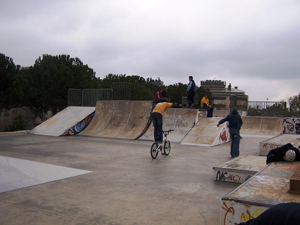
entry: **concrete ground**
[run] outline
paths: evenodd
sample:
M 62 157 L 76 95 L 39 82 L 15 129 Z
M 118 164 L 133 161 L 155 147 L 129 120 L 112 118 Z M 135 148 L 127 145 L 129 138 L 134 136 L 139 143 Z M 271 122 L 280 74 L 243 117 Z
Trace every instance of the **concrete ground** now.
M 0 193 L 0 225 L 41 224 L 45 225 L 52 224 L 76 225 L 83 224 L 127 225 L 142 224 L 184 224 L 215 225 L 220 224 L 220 214 L 221 198 L 236 188 L 239 184 L 215 181 L 213 167 L 230 159 L 230 143 L 212 147 L 189 146 L 172 143 L 172 148 L 169 156 L 159 155 L 154 161 L 150 155 L 150 147 L 153 142 L 109 139 L 81 136 L 57 137 L 33 135 L 19 133 L 5 134 L 1 133 L 0 138 L 0 156 L 4 156 L 84 170 L 94 172 L 19 189 Z M 259 155 L 259 142 L 265 139 L 257 136 L 255 137 L 245 137 L 241 140 L 240 155 Z

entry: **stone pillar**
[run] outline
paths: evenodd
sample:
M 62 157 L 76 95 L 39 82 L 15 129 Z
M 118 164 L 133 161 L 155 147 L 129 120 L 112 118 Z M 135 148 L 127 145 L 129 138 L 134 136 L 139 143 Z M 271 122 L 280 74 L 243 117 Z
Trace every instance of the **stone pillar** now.
M 229 105 L 230 109 L 230 114 L 232 112 L 233 108 L 237 107 L 237 96 L 235 95 L 230 95 L 230 107 Z

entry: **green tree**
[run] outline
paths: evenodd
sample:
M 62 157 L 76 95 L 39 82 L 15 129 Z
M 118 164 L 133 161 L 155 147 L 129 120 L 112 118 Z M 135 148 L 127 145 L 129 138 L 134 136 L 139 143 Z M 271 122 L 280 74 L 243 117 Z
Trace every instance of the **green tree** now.
M 28 122 L 29 119 L 26 117 L 19 115 L 19 116 L 15 118 L 11 124 L 7 127 L 6 127 L 4 131 L 7 132 L 12 131 L 25 130 L 27 126 Z
M 176 102 L 181 103 L 182 101 L 182 97 L 186 96 L 186 94 L 187 84 L 177 83 L 173 85 L 169 85 L 167 88 L 168 90 L 167 92 L 169 99 L 170 97 L 172 102 Z
M 54 114 L 59 110 L 61 110 L 67 106 L 68 89 L 71 88 L 83 89 L 88 88 L 100 88 L 100 79 L 95 77 L 94 70 L 83 64 L 79 58 L 72 58 L 68 55 L 61 55 L 55 56 L 47 55 L 43 55 L 43 58 L 39 57 L 35 62 L 34 66 L 29 68 L 27 72 L 23 72 L 24 77 L 23 79 L 27 80 L 27 85 L 26 89 L 30 89 L 30 97 L 27 103 L 29 107 L 30 107 L 34 110 L 35 114 L 43 118 L 43 116 L 48 110 L 52 110 Z
M 151 79 L 153 78 L 148 78 L 146 79 L 140 76 L 136 75 L 127 76 L 126 74 L 108 74 L 101 82 L 101 88 L 111 88 L 111 84 L 114 82 L 129 82 L 131 85 L 131 100 L 153 100 L 154 96 L 154 95 L 158 90 L 158 84 L 162 83 L 160 79 L 156 80 Z
M 16 83 L 18 72 L 20 68 L 19 64 L 18 66 L 15 65 L 12 58 L 8 57 L 1 53 L 0 54 L 0 110 L 5 109 L 9 109 L 13 107 L 18 105 L 14 97 L 19 91 L 17 88 Z
M 84 89 L 111 88 L 113 82 L 130 82 L 130 92 L 131 100 L 153 100 L 155 93 L 161 88 L 168 89 L 167 94 L 173 102 L 182 102 L 182 97 L 186 95 L 187 84 L 179 83 L 165 87 L 160 79 L 144 78 L 140 76 L 136 75 L 127 76 L 126 74 L 109 74 L 102 80 L 96 77 L 94 71 L 86 65 L 83 64 L 79 58 L 72 58 L 68 55 L 57 55 L 59 56 L 44 55 L 36 60 L 34 65 L 28 68 L 22 68 L 14 64 L 12 59 L 2 54 L 0 56 L 0 95 L 0 108 L 6 108 L 27 106 L 31 108 L 36 115 L 42 118 L 48 110 L 52 110 L 55 114 L 57 111 L 67 107 L 68 89 L 72 88 L 77 89 Z M 212 101 L 211 93 L 201 87 L 197 91 L 200 100 L 203 97 L 205 92 L 209 92 L 210 100 Z
M 291 96 L 288 100 L 290 107 L 290 111 L 299 111 L 300 109 L 300 93 L 298 93 L 298 95 Z

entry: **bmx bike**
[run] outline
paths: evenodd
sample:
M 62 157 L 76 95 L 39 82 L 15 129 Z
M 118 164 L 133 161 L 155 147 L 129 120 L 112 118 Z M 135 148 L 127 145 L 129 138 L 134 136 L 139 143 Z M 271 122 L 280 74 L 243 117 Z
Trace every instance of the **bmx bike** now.
M 153 143 L 150 150 L 150 154 L 153 159 L 155 159 L 158 155 L 159 151 L 161 151 L 161 154 L 164 155 L 168 156 L 170 154 L 171 148 L 171 144 L 167 137 L 170 132 L 175 131 L 173 130 L 169 130 L 167 131 L 163 131 L 163 135 L 164 135 L 163 141 L 159 144 L 156 142 Z

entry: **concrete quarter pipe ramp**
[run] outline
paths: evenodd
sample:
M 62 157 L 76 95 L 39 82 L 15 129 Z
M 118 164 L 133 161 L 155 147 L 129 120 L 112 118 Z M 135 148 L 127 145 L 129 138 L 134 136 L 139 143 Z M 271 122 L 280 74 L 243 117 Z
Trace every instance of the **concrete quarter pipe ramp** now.
M 152 106 L 152 101 L 135 101 L 116 100 L 112 101 L 98 101 L 96 107 L 96 111 L 93 119 L 90 123 L 88 127 L 79 134 L 80 135 L 94 136 L 103 137 L 115 138 L 130 139 L 135 139 L 143 130 L 147 123 L 150 113 Z
M 70 128 L 91 114 L 95 111 L 95 107 L 68 107 L 63 110 L 36 127 L 34 128 L 30 131 L 27 133 L 34 134 L 42 135 L 55 136 L 60 136 Z
M 197 117 L 197 110 L 195 109 L 173 108 L 169 108 L 164 112 L 163 119 L 163 130 L 167 130 L 171 129 L 175 130 L 169 134 L 168 139 L 172 142 L 181 142 L 181 141 L 188 133 L 193 127 L 195 123 L 195 121 Z M 154 140 L 154 128 L 151 124 L 148 130 L 140 139 L 143 140 Z
M 218 127 L 216 126 L 218 122 L 218 121 L 222 119 L 221 117 L 213 117 L 209 118 L 205 117 L 199 120 L 195 126 L 182 141 L 181 144 L 191 145 L 208 146 L 212 146 L 224 143 L 230 141 L 230 136 L 228 127 L 226 122 L 222 124 Z
M 269 117 L 242 117 L 243 123 L 240 133 L 244 136 L 247 134 L 254 134 L 267 135 L 271 135 L 275 136 L 281 134 L 283 129 L 283 118 Z

